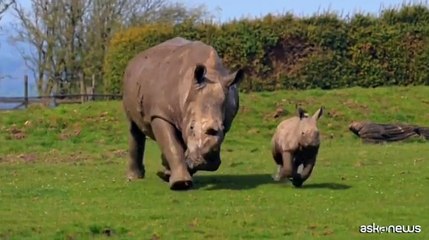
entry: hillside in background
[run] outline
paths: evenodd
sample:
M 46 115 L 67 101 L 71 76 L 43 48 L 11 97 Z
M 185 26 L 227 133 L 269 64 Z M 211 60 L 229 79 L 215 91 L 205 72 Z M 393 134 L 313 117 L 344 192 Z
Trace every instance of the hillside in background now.
M 331 90 L 281 91 L 241 94 L 240 112 L 234 122 L 233 128 L 227 138 L 227 142 L 245 146 L 247 143 L 267 145 L 275 128 L 280 121 L 295 114 L 295 105 L 299 104 L 311 113 L 323 105 L 326 109 L 325 113 L 320 122 L 323 139 L 330 141 L 335 141 L 345 139 L 354 139 L 355 137 L 348 129 L 348 125 L 355 120 L 367 120 L 384 123 L 405 123 L 429 126 L 429 112 L 425 111 L 429 106 L 429 87 L 394 87 L 370 89 L 354 88 L 339 90 Z M 81 105 L 61 105 L 54 109 L 44 109 L 35 106 L 27 110 L 6 112 L 2 112 L 0 116 L 0 152 L 9 153 L 59 150 L 64 151 L 84 151 L 99 152 L 98 148 L 102 146 L 114 149 L 126 150 L 128 129 L 121 103 L 116 102 L 102 102 L 88 103 Z

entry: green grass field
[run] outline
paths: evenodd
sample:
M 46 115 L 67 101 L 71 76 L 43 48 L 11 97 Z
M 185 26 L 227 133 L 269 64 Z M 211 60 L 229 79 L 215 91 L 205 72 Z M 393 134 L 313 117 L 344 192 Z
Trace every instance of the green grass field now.
M 101 102 L 78 105 L 59 106 L 55 109 L 45 109 L 35 106 L 23 111 L 0 112 L 0 239 L 90 239 L 97 238 L 130 239 L 429 239 L 429 142 L 419 139 L 412 139 L 406 142 L 374 145 L 364 144 L 347 129 L 351 120 L 367 120 L 390 123 L 410 123 L 429 126 L 429 87 L 409 87 L 405 88 L 350 89 L 327 91 L 322 90 L 269 92 L 241 94 L 241 109 L 222 147 L 222 166 L 217 172 L 198 172 L 194 179 L 194 189 L 183 192 L 170 191 L 168 185 L 155 175 L 161 168 L 160 153 L 155 143 L 149 140 L 146 155 L 146 179 L 127 183 L 125 176 L 127 159 L 127 127 L 120 102 Z M 313 174 L 300 190 L 288 184 L 272 182 L 271 175 L 276 169 L 270 151 L 270 139 L 277 124 L 283 119 L 294 114 L 295 103 L 299 103 L 312 114 L 321 104 L 327 109 L 318 124 L 322 134 L 322 144 Z M 380 225 L 421 225 L 421 232 L 417 234 L 365 234 L 359 233 L 360 226 L 373 223 Z M 280 118 L 272 117 L 278 108 L 283 108 L 288 114 Z

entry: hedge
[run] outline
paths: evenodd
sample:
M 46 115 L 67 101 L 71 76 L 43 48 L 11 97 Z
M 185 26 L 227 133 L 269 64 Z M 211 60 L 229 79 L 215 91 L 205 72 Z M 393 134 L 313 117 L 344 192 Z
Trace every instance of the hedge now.
M 287 89 L 306 89 L 315 88 L 330 89 L 356 86 L 365 87 L 373 87 L 395 85 L 429 85 L 429 8 L 424 5 L 405 5 L 400 8 L 383 10 L 378 16 L 356 14 L 346 19 L 329 12 L 316 16 L 299 18 L 289 14 L 278 16 L 268 15 L 261 19 L 245 19 L 232 21 L 222 25 L 194 23 L 189 21 L 176 25 L 157 24 L 131 28 L 116 34 L 111 41 L 104 65 L 105 79 L 104 85 L 107 93 L 120 93 L 123 73 L 128 61 L 139 52 L 175 36 L 179 36 L 192 40 L 200 40 L 211 45 L 216 49 L 226 65 L 233 71 L 239 66 L 245 67 L 247 77 L 241 86 L 241 90 L 252 91 Z

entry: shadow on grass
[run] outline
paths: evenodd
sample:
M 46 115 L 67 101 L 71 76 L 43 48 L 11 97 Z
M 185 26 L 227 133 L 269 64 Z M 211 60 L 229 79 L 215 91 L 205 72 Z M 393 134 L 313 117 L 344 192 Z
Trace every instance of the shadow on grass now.
M 262 185 L 273 184 L 271 185 L 280 184 L 289 184 L 291 183 L 276 182 L 273 180 L 270 174 L 248 174 L 244 175 L 210 175 L 194 176 L 194 189 L 215 190 L 246 190 L 255 188 Z M 305 184 L 299 189 L 322 189 L 341 190 L 345 190 L 351 188 L 351 186 L 342 184 L 334 183 L 311 183 L 307 184 L 303 183 Z
M 333 183 L 310 183 L 306 185 L 305 182 L 301 188 L 302 189 L 323 189 L 340 190 L 345 190 L 351 188 L 351 186 L 343 184 Z
M 235 190 L 243 190 L 255 188 L 261 185 L 272 184 L 277 184 L 273 180 L 269 174 L 249 174 L 245 175 L 209 175 L 195 176 L 194 189 L 206 188 L 204 190 L 220 190 L 224 189 Z

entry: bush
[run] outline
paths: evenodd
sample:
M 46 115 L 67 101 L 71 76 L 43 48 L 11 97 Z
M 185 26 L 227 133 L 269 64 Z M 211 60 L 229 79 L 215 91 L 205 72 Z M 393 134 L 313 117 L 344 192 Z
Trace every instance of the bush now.
M 111 93 L 120 93 L 123 73 L 128 61 L 139 52 L 175 36 L 179 36 L 192 40 L 200 40 L 214 47 L 228 68 L 232 71 L 241 66 L 245 68 L 247 77 L 241 86 L 241 90 L 252 91 L 287 89 L 303 89 L 316 88 L 329 89 L 355 86 L 370 87 L 393 85 L 414 85 L 429 84 L 429 9 L 423 5 L 405 5 L 398 9 L 385 9 L 379 17 L 361 14 L 356 14 L 349 19 L 343 19 L 336 15 L 328 12 L 317 16 L 298 18 L 290 14 L 278 16 L 268 15 L 261 19 L 232 21 L 223 25 L 199 24 L 189 21 L 176 25 L 163 25 L 159 24 L 133 28 L 117 33 L 111 42 L 104 66 L 105 78 L 105 91 Z

